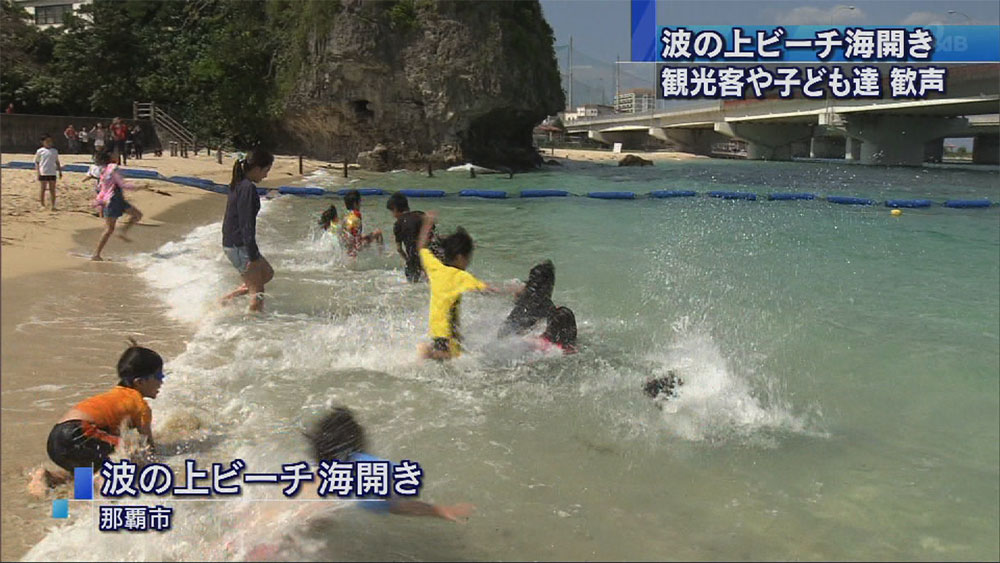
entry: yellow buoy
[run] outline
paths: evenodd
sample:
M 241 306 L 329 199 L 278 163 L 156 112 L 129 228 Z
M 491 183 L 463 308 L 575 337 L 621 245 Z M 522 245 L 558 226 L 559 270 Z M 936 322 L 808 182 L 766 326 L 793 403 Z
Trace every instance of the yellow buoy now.
M 891 215 L 894 216 L 898 216 L 902 215 L 902 211 L 899 209 L 895 209 L 891 210 Z

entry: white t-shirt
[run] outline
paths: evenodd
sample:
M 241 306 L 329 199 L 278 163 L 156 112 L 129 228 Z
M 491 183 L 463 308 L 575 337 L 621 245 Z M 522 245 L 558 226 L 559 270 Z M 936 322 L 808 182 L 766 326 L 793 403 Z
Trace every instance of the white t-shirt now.
M 55 176 L 58 172 L 58 149 L 41 147 L 36 152 L 34 161 L 39 164 L 38 173 L 41 176 Z
M 105 138 L 106 130 L 102 129 L 96 129 L 91 133 L 94 138 L 96 146 L 103 146 Z

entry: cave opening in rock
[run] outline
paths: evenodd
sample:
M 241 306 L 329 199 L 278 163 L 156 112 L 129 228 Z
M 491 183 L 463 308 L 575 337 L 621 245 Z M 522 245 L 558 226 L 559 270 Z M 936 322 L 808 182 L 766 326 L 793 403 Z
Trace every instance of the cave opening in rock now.
M 369 107 L 369 100 L 352 100 L 350 104 L 356 118 L 361 119 L 371 119 L 375 117 L 375 113 Z

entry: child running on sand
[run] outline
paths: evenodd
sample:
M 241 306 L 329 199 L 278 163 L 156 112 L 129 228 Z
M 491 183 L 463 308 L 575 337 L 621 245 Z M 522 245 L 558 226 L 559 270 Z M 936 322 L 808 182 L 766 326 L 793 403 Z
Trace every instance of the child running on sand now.
M 53 146 L 53 140 L 49 134 L 44 134 L 41 139 L 42 146 L 36 151 L 34 161 L 38 180 L 40 184 L 40 205 L 44 208 L 45 193 L 47 187 L 50 193 L 51 205 L 51 211 L 56 211 L 56 173 L 61 180 L 62 178 L 62 170 L 58 155 L 58 151 Z
M 112 162 L 114 158 L 105 149 L 95 154 L 95 162 L 101 169 L 98 186 L 99 192 L 95 200 L 95 206 L 101 210 L 106 224 L 106 228 L 91 259 L 95 261 L 103 261 L 101 254 L 110 237 L 114 233 L 117 220 L 125 213 L 130 217 L 119 234 L 119 238 L 126 242 L 132 242 L 126 235 L 129 229 L 143 217 L 141 211 L 126 201 L 122 189 L 136 190 L 136 186 L 126 183 L 118 171 L 118 166 Z
M 430 331 L 433 344 L 421 346 L 420 355 L 425 358 L 441 360 L 458 357 L 461 352 L 461 336 L 459 332 L 459 311 L 462 294 L 471 291 L 514 294 L 522 288 L 519 284 L 503 289 L 489 286 L 466 271 L 471 260 L 474 247 L 472 237 L 460 226 L 454 234 L 440 239 L 445 259 L 441 262 L 427 247 L 431 231 L 436 220 L 436 212 L 430 211 L 424 215 L 417 246 L 422 265 L 428 276 L 430 284 Z
M 363 223 L 360 208 L 361 198 L 359 190 L 350 190 L 344 197 L 344 204 L 348 211 L 347 215 L 344 220 L 340 232 L 342 245 L 349 256 L 356 257 L 359 250 L 368 247 L 372 242 L 376 242 L 380 245 L 383 245 L 382 231 L 377 229 L 367 235 L 363 234 Z
M 148 450 L 152 452 L 154 445 L 151 430 L 152 412 L 144 398 L 156 398 L 164 379 L 162 357 L 154 351 L 137 345 L 133 339 L 130 346 L 120 357 L 117 364 L 118 384 L 111 390 L 84 400 L 69 410 L 51 430 L 47 443 L 48 456 L 64 471 L 51 472 L 41 467 L 32 476 L 29 491 L 37 495 L 43 495 L 46 488 L 55 486 L 70 480 L 76 467 L 92 467 L 97 471 L 119 443 L 121 434 L 125 426 L 135 428 L 147 439 Z

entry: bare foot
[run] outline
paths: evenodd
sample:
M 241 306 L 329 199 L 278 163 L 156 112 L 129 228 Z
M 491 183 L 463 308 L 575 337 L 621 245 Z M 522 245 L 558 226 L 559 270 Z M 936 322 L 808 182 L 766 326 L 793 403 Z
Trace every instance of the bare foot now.
M 31 472 L 28 487 L 29 494 L 38 498 L 44 498 L 49 490 L 70 480 L 70 475 L 64 471 L 50 472 L 44 467 L 40 466 Z
M 127 243 L 131 243 L 132 241 L 131 239 L 127 237 L 123 234 L 119 234 L 118 237 L 123 241 Z
M 92 262 L 93 261 L 104 261 L 104 260 L 101 256 L 97 255 L 95 255 L 91 257 Z

